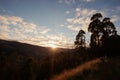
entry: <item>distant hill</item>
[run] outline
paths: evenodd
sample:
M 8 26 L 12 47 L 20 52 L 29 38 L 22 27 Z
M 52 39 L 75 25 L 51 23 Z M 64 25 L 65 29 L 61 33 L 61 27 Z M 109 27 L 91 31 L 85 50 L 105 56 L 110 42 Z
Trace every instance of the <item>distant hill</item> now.
M 88 60 L 85 57 L 85 55 L 83 55 L 84 57 L 83 56 L 78 53 L 77 53 L 72 49 L 66 49 L 62 48 L 52 49 L 49 47 L 44 47 L 33 45 L 28 44 L 15 41 L 1 40 L 0 41 L 0 80 L 46 80 L 50 79 L 53 75 L 57 74 L 63 71 L 63 70 L 73 68 L 73 67 L 78 65 L 83 62 L 82 61 L 83 59 Z M 81 58 L 79 57 L 81 56 Z
M 0 39 L 0 54 L 3 53 L 8 53 L 9 54 L 15 52 L 22 55 L 37 58 L 35 59 L 40 59 L 46 57 L 46 56 L 50 56 L 53 52 L 53 50 L 49 47 L 43 47 L 29 44 L 25 43 L 18 42 L 16 41 L 12 41 L 4 40 Z M 69 49 L 58 48 L 56 51 L 56 52 L 53 53 L 58 53 L 68 51 Z

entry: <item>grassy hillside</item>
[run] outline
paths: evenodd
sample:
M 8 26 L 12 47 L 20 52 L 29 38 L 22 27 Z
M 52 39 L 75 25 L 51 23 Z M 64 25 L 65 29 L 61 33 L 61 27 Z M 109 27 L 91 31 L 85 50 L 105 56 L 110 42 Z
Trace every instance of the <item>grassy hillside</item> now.
M 49 79 L 53 76 L 60 73 L 65 70 L 71 69 L 93 58 L 94 57 L 90 57 L 90 54 L 89 54 L 85 51 L 77 52 L 75 50 L 71 49 L 65 49 L 59 48 L 55 50 L 53 50 L 50 48 L 42 47 L 19 42 L 13 41 L 0 40 L 0 80 L 40 80 Z M 88 57 L 89 56 L 89 59 Z
M 53 77 L 51 80 L 120 80 L 120 63 L 119 65 L 120 61 L 120 57 L 115 57 L 113 58 L 100 58 L 90 61 L 87 62 L 81 65 L 76 67 L 76 68 L 66 71 L 65 71 L 62 73 Z
M 70 49 L 66 49 L 60 48 L 56 50 L 58 51 L 54 52 L 56 51 L 53 52 L 51 48 L 49 47 L 44 47 L 33 45 L 28 44 L 24 43 L 22 43 L 15 41 L 1 40 L 0 41 L 0 51 L 1 55 L 3 52 L 3 54 L 6 53 L 10 54 L 8 53 L 17 53 L 21 55 L 32 57 L 39 60 L 42 58 L 49 56 L 54 53 L 56 53 L 68 51 Z
M 106 63 L 102 62 L 101 61 L 99 57 L 95 55 L 95 51 L 91 51 L 90 49 L 84 49 L 76 51 L 77 50 L 71 49 L 67 49 L 59 48 L 55 50 L 53 50 L 50 48 L 46 47 L 42 47 L 19 42 L 13 41 L 0 40 L 0 80 L 48 80 L 52 79 L 55 80 L 59 80 L 58 78 L 60 77 L 60 80 L 98 80 L 100 76 L 100 80 L 103 79 L 101 80 L 106 80 L 106 78 L 104 79 L 101 78 L 102 75 L 109 74 L 106 76 L 112 76 L 110 75 L 117 76 L 118 76 L 119 79 L 120 66 L 119 64 L 120 60 L 119 59 L 120 57 L 112 58 L 108 58 Z M 95 76 L 94 76 L 93 75 L 99 76 L 96 78 Z M 114 73 L 115 75 L 111 74 Z M 111 72 L 110 73 L 110 74 L 107 73 Z M 105 71 L 106 70 L 108 71 Z

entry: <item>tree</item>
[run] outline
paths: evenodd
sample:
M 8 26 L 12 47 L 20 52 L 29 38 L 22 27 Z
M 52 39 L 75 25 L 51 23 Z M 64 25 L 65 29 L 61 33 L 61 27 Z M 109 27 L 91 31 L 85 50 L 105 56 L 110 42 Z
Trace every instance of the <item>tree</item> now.
M 82 30 L 80 30 L 76 37 L 76 41 L 73 43 L 75 44 L 75 48 L 84 48 L 85 46 L 85 35 L 84 34 L 86 33 Z
M 110 37 L 108 36 L 116 35 L 116 29 L 114 25 L 110 20 L 110 18 L 105 17 L 102 22 L 103 24 L 104 32 L 103 33 L 104 35 Z
M 101 13 L 98 13 L 94 14 L 91 18 L 91 23 L 89 24 L 88 31 L 91 32 L 90 45 L 91 48 L 95 51 L 100 51 L 101 54 L 101 51 L 104 51 L 104 54 L 101 55 L 113 55 L 114 51 L 116 54 L 118 50 L 119 53 L 120 42 L 119 44 L 120 36 L 117 35 L 117 32 L 114 24 L 111 22 L 109 17 L 105 17 L 102 21 L 102 22 L 98 19 L 102 17 Z
M 102 14 L 101 13 L 98 13 L 94 14 L 91 18 L 91 23 L 89 24 L 88 31 L 91 32 L 90 45 L 92 48 L 98 47 L 100 44 L 100 38 L 99 40 L 100 34 L 99 33 L 103 31 L 102 28 L 103 30 L 102 26 L 101 28 L 102 22 L 98 19 L 102 17 Z

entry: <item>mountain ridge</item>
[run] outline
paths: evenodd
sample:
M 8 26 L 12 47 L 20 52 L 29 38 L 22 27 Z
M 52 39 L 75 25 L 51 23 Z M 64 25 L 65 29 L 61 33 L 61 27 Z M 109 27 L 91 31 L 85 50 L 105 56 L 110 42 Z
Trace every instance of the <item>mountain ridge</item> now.
M 19 42 L 17 41 L 13 41 L 0 39 L 0 46 L 1 44 L 0 49 L 0 53 L 9 53 L 16 52 L 20 54 L 25 55 L 33 56 L 38 59 L 43 57 L 50 56 L 52 53 L 53 55 L 53 50 L 49 47 L 44 47 L 30 44 L 26 43 Z M 54 52 L 58 53 L 70 50 L 71 49 L 57 48 L 56 52 L 54 49 Z

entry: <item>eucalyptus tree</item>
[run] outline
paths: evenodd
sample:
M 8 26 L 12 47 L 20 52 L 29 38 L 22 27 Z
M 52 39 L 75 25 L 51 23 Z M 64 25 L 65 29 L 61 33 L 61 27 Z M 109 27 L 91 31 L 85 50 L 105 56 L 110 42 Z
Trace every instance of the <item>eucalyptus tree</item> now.
M 116 35 L 116 30 L 115 26 L 110 20 L 110 18 L 106 17 L 105 17 L 102 22 L 103 23 L 103 27 L 104 31 L 103 34 L 107 37 L 109 37 L 113 35 Z
M 100 32 L 104 31 L 101 29 L 103 29 L 102 26 L 102 21 L 101 23 L 100 19 L 102 16 L 102 14 L 101 13 L 97 13 L 95 14 L 91 17 L 91 23 L 89 24 L 88 31 L 91 32 L 90 45 L 92 47 L 96 47 L 100 46 Z
M 85 32 L 86 31 L 80 30 L 76 37 L 76 41 L 74 42 L 75 46 L 75 48 L 84 48 L 86 44 L 85 41 L 85 34 L 84 36 Z

